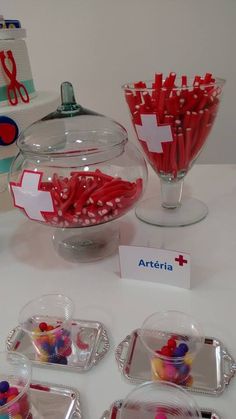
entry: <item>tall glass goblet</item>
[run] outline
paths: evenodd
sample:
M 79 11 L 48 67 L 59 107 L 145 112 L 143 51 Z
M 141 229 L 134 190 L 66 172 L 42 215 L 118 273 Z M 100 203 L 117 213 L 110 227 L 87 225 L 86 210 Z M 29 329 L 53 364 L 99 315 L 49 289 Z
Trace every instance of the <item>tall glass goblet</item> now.
M 155 80 L 144 82 L 132 82 L 122 86 L 129 109 L 132 122 L 139 142 L 149 163 L 160 178 L 161 188 L 161 197 L 159 201 L 157 196 L 143 201 L 136 207 L 136 215 L 141 220 L 154 225 L 163 226 L 183 226 L 193 224 L 205 218 L 208 212 L 207 206 L 197 199 L 190 197 L 182 198 L 183 183 L 186 175 L 196 161 L 206 142 L 215 120 L 221 99 L 222 90 L 225 80 L 218 78 L 214 78 L 208 73 L 203 77 L 197 76 L 192 79 L 188 78 L 188 85 L 186 75 L 177 80 L 175 73 L 171 73 L 164 81 L 161 74 L 156 74 Z

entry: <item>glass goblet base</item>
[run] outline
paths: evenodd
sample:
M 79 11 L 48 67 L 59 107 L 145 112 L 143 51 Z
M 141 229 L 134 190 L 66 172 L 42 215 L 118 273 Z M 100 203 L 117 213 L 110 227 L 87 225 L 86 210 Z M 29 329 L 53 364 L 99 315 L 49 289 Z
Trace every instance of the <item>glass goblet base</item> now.
M 207 216 L 208 212 L 208 208 L 205 203 L 195 198 L 190 197 L 186 197 L 182 199 L 178 207 L 174 208 L 166 208 L 161 205 L 161 201 L 156 198 L 150 198 L 143 201 L 136 207 L 135 211 L 137 218 L 149 224 L 165 227 L 178 227 L 191 225 L 196 223 L 202 220 Z

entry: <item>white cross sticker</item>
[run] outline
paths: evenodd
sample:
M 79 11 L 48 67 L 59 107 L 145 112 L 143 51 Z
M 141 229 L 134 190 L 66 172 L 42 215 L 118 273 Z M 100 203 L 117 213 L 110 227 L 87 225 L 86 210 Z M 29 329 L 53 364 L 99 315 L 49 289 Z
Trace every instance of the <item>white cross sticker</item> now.
M 162 142 L 172 142 L 173 138 L 171 129 L 171 125 L 158 125 L 156 115 L 152 114 L 141 114 L 142 125 L 135 124 L 136 129 L 137 133 L 139 139 L 146 142 L 149 152 L 163 153 Z
M 46 221 L 41 212 L 54 212 L 54 208 L 52 199 L 50 191 L 45 191 L 39 190 L 40 184 L 41 179 L 43 174 L 42 172 L 35 172 L 24 170 L 21 180 L 18 184 L 11 182 L 10 183 L 11 190 L 14 198 L 14 205 L 24 210 L 26 214 L 30 219 L 40 221 Z

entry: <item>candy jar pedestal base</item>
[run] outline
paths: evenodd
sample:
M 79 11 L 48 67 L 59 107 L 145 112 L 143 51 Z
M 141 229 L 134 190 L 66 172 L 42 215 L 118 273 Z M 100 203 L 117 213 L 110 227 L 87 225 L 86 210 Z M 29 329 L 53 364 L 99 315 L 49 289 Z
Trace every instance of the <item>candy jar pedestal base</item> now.
M 56 229 L 53 235 L 53 244 L 55 249 L 60 256 L 70 262 L 90 262 L 98 260 L 108 256 L 117 250 L 119 243 L 119 231 L 117 222 L 108 223 L 96 226 L 81 228 L 74 228 Z
M 197 223 L 206 217 L 208 213 L 208 209 L 206 205 L 201 201 L 197 199 L 190 197 L 182 198 L 181 202 L 178 207 L 174 208 L 164 208 L 161 204 L 161 199 L 155 197 L 142 201 L 136 208 L 135 212 L 137 217 L 141 220 L 149 224 L 166 227 L 176 227 L 185 226 Z

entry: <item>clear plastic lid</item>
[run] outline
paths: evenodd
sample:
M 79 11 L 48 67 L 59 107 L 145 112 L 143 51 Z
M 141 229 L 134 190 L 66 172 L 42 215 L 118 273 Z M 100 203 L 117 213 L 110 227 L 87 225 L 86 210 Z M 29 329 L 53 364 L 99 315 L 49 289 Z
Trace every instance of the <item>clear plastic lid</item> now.
M 148 382 L 138 386 L 128 394 L 122 404 L 119 419 L 175 419 L 173 418 L 184 419 L 190 418 L 194 419 L 201 418 L 202 416 L 198 407 L 193 398 L 182 388 L 172 383 L 159 381 L 161 382 Z
M 157 312 L 152 314 L 145 319 L 139 331 L 140 338 L 144 346 L 151 356 L 157 356 L 165 360 L 171 357 L 162 352 L 163 347 L 165 347 L 170 339 L 174 339 L 177 346 L 184 343 L 187 347 L 187 354 L 193 358 L 201 348 L 204 341 L 204 333 L 201 326 L 195 318 L 185 313 L 171 310 L 169 311 Z M 182 353 L 181 351 L 175 354 L 174 359 L 175 363 L 182 360 L 182 359 L 186 354 L 186 352 Z
M 89 154 L 103 151 L 119 145 L 124 144 L 127 140 L 127 133 L 124 127 L 118 123 L 107 117 L 87 109 L 76 103 L 74 95 L 73 86 L 68 81 L 61 84 L 61 104 L 55 111 L 28 127 L 20 136 L 17 142 L 18 146 L 22 152 L 56 156 L 78 154 Z

